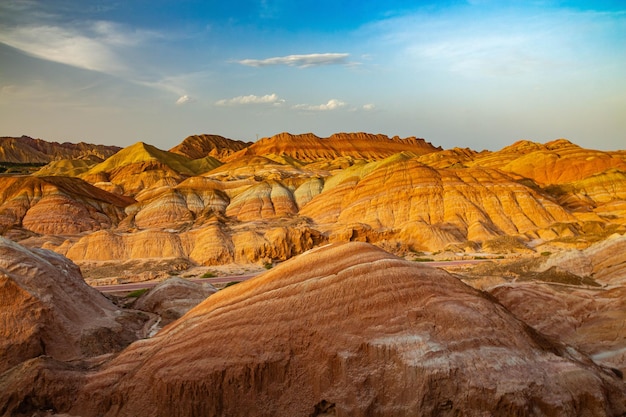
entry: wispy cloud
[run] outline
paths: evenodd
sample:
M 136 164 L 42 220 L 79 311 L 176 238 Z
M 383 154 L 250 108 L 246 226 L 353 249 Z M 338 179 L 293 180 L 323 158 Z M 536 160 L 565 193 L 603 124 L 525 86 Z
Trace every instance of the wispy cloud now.
M 325 111 L 336 110 L 345 107 L 347 104 L 344 102 L 337 99 L 330 99 L 327 103 L 318 105 L 301 104 L 293 106 L 294 109 L 312 111 Z
M 33 26 L 17 27 L 0 32 L 0 42 L 20 50 L 30 55 L 47 60 L 61 63 L 80 68 L 110 73 L 114 73 L 123 70 L 124 66 L 119 58 L 103 39 L 95 37 L 90 37 L 73 30 L 55 26 L 47 26 Z
M 273 93 L 274 94 L 270 94 L 262 96 L 253 95 L 239 96 L 229 99 L 223 99 L 216 102 L 215 104 L 219 106 L 233 106 L 242 105 L 261 104 L 265 104 L 280 105 L 286 101 L 283 99 L 279 98 L 277 94 Z
M 237 62 L 242 65 L 255 67 L 259 67 L 283 65 L 305 68 L 309 67 L 329 65 L 341 65 L 348 64 L 347 58 L 349 57 L 349 53 L 314 53 L 316 54 L 295 55 L 291 55 L 279 57 L 274 57 L 263 59 L 246 59 L 238 61 Z
M 183 96 L 179 97 L 175 104 L 178 105 L 183 105 L 186 103 L 192 102 L 193 100 L 190 96 L 186 95 L 181 95 Z

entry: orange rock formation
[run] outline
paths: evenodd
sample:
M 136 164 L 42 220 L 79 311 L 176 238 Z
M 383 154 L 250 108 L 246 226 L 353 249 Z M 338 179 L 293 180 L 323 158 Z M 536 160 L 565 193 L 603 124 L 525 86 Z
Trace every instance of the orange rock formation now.
M 578 351 L 550 341 L 517 319 L 498 303 L 440 270 L 404 261 L 364 243 L 325 246 L 289 261 L 255 279 L 233 286 L 212 296 L 151 339 L 134 343 L 117 357 L 88 372 L 44 360 L 22 368 L 22 376 L 37 387 L 27 402 L 19 388 L 0 384 L 0 402 L 5 401 L 7 411 L 35 412 L 34 404 L 46 404 L 57 411 L 86 417 L 100 415 L 133 416 L 162 415 L 242 416 L 347 415 L 375 416 L 486 415 L 614 416 L 626 413 L 626 387 L 610 369 L 601 368 Z M 36 371 L 47 377 L 35 379 Z
M 251 145 L 250 143 L 230 139 L 217 135 L 209 135 L 203 134 L 201 135 L 193 135 L 186 138 L 180 144 L 169 150 L 170 152 L 185 156 L 191 159 L 198 159 L 206 157 L 208 155 L 219 160 L 223 160 L 233 154 Z
M 77 266 L 67 259 L 53 252 L 39 249 L 29 250 L 0 236 L 0 374 L 24 361 L 44 355 L 63 361 L 74 360 L 119 350 L 135 340 L 141 333 L 146 316 L 142 317 L 132 313 L 121 311 L 94 289 L 84 282 Z M 0 400 L 0 411 L 4 412 Z
M 402 139 L 398 137 L 390 138 L 384 135 L 376 135 L 365 133 L 338 133 L 326 138 L 320 138 L 311 133 L 298 135 L 292 135 L 288 133 L 282 133 L 268 138 L 263 138 L 249 147 L 231 156 L 229 161 L 244 155 L 265 155 L 269 154 L 282 155 L 287 155 L 300 161 L 309 162 L 333 159 L 348 156 L 358 159 L 373 160 L 381 159 L 400 152 L 412 152 L 416 154 L 424 154 L 440 150 L 424 140 L 413 137 Z

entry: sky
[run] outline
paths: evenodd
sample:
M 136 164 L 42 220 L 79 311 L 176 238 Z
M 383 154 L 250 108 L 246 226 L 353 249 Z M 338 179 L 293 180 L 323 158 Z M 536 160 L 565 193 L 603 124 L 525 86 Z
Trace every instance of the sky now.
M 251 142 L 286 131 L 295 134 L 311 132 L 323 138 L 337 132 L 369 132 L 403 137 L 416 136 L 444 148 L 462 147 L 496 150 L 522 139 L 544 143 L 562 137 L 584 147 L 607 150 L 626 149 L 626 1 L 515 1 L 468 0 L 464 1 L 288 0 L 125 0 L 0 0 L 0 136 L 29 136 L 57 142 L 86 142 L 126 147 L 141 140 L 163 149 L 171 149 L 189 135 L 208 133 Z

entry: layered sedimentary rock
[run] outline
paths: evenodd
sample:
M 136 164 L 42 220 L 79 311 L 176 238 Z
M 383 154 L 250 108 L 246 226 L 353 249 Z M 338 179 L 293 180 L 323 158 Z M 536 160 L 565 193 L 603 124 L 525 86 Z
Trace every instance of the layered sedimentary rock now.
M 620 235 L 612 235 L 606 239 L 591 246 L 583 250 L 572 250 L 559 253 L 552 256 L 541 265 L 540 270 L 544 271 L 553 267 L 557 267 L 576 275 L 584 277 L 589 277 L 602 284 L 610 286 L 626 284 L 626 236 Z
M 319 232 L 306 224 L 295 224 L 287 226 L 268 226 L 261 228 L 254 227 L 231 230 L 219 222 L 212 222 L 203 227 L 180 233 L 172 230 L 151 229 L 132 233 L 123 233 L 106 230 L 95 232 L 80 238 L 77 242 L 59 246 L 54 249 L 74 261 L 102 261 L 153 258 L 187 258 L 202 265 L 215 265 L 235 262 L 239 263 L 266 262 L 273 260 L 285 260 L 325 242 L 327 238 Z
M 582 148 L 564 139 L 560 139 L 543 144 L 526 141 L 520 141 L 499 151 L 475 159 L 473 163 L 477 165 L 498 168 L 533 180 L 541 185 L 559 184 L 582 180 L 596 174 L 612 169 L 626 170 L 626 160 L 623 154 L 618 152 L 606 152 Z
M 316 196 L 299 211 L 301 215 L 310 217 L 319 224 L 326 225 L 332 230 L 342 229 L 342 225 L 361 223 L 386 236 L 391 232 L 404 243 L 417 249 L 437 250 L 449 244 L 470 241 L 481 242 L 500 235 L 523 235 L 535 237 L 552 234 L 550 227 L 557 222 L 567 223 L 577 221 L 574 217 L 547 197 L 519 183 L 497 170 L 478 168 L 450 169 L 435 169 L 420 163 L 417 159 L 406 154 L 399 154 L 385 160 L 351 167 L 328 179 L 322 192 Z
M 598 363 L 618 369 L 622 376 L 626 369 L 626 333 L 623 328 L 626 321 L 626 287 L 619 287 L 606 290 L 598 288 L 590 289 L 548 285 L 543 283 L 528 282 L 526 283 L 511 283 L 493 288 L 489 291 L 509 310 L 525 322 L 547 335 L 573 346 L 592 357 Z
M 245 149 L 231 156 L 229 160 L 246 155 L 265 155 L 272 154 L 289 156 L 303 162 L 314 162 L 320 160 L 330 160 L 340 157 L 350 156 L 357 159 L 372 160 L 382 159 L 400 152 L 412 152 L 416 154 L 425 154 L 442 149 L 436 147 L 422 139 L 411 137 L 403 139 L 396 137 L 390 138 L 384 135 L 377 135 L 365 133 L 338 133 L 326 138 L 320 138 L 311 133 L 298 135 L 292 135 L 288 133 L 282 133 L 271 137 L 262 139 Z
M 28 163 L 47 163 L 55 160 L 66 159 L 98 159 L 103 160 L 118 152 L 121 148 L 114 146 L 96 145 L 81 142 L 77 144 L 71 143 L 64 143 L 50 142 L 39 139 L 34 139 L 27 136 L 20 137 L 0 137 L 0 162 Z
M 202 134 L 200 135 L 193 135 L 186 138 L 177 146 L 169 150 L 170 152 L 185 156 L 191 159 L 198 159 L 210 156 L 222 160 L 243 149 L 251 145 L 252 143 L 229 139 L 218 135 L 212 135 Z
M 100 202 L 57 191 L 31 209 L 30 203 L 39 201 L 35 191 L 14 191 L 8 206 L 0 209 L 1 230 L 21 240 L 35 233 L 72 235 L 111 228 L 111 236 L 124 236 L 124 249 L 104 249 L 102 253 L 151 254 L 162 246 L 163 256 L 191 254 L 205 263 L 238 259 L 265 259 L 251 254 L 268 253 L 266 233 L 289 224 L 304 224 L 324 238 L 317 241 L 368 241 L 396 251 L 483 250 L 500 253 L 525 252 L 547 242 L 554 247 L 585 247 L 614 233 L 626 233 L 626 174 L 624 153 L 585 150 L 562 139 L 544 144 L 522 141 L 496 152 L 456 148 L 443 151 L 418 138 L 401 139 L 361 133 L 337 134 L 324 139 L 311 134 L 292 135 L 284 133 L 237 150 L 243 144 L 208 134 L 185 139 L 176 153 L 163 151 L 141 142 L 131 146 L 80 174 L 87 167 L 75 160 L 53 162 L 37 174 L 77 175 L 104 191 L 134 197 L 111 212 Z M 164 241 L 146 242 L 146 249 L 127 250 L 128 234 L 154 230 L 153 238 Z M 54 238 L 50 245 L 80 261 L 84 257 L 69 249 L 85 236 L 70 236 L 61 248 Z M 173 251 L 169 235 L 172 231 L 189 233 Z M 191 160 L 209 150 L 229 160 L 225 164 L 210 156 Z M 207 256 L 195 247 L 197 235 L 208 249 Z M 254 230 L 249 243 L 239 237 Z M 96 242 L 104 235 L 96 235 L 91 241 Z M 502 244 L 516 242 L 516 248 Z M 234 249 L 245 243 L 246 250 Z M 50 177 L 41 177 L 48 184 Z
M 5 386 L 0 401 L 10 398 L 8 413 L 22 405 L 24 411 L 33 411 L 33 404 L 41 404 L 72 415 L 161 416 L 340 415 L 386 416 L 483 415 L 617 416 L 626 412 L 626 387 L 612 371 L 598 366 L 575 350 L 552 342 L 511 315 L 505 308 L 444 272 L 398 259 L 365 243 L 326 246 L 285 263 L 259 277 L 218 292 L 152 338 L 133 344 L 117 357 L 86 374 L 79 369 L 61 369 L 57 363 L 33 364 L 31 368 L 49 370 L 43 373 L 55 390 L 41 389 L 26 404 L 18 387 Z M 40 386 L 31 369 L 23 375 Z M 75 380 L 84 381 L 77 389 Z
M 99 160 L 98 161 L 83 159 L 62 159 L 53 161 L 43 167 L 33 174 L 36 176 L 58 176 L 77 177 L 87 171 L 98 163 L 103 161 Z
M 77 266 L 67 259 L 51 251 L 36 249 L 29 250 L 0 236 L 0 374 L 26 360 L 44 355 L 60 360 L 74 360 L 120 350 L 138 337 L 148 317 L 121 311 L 99 293 L 84 282 Z
M 57 177 L 0 176 L 0 231 L 5 232 L 10 229 L 20 227 L 39 234 L 75 234 L 108 228 L 116 224 L 125 216 L 124 208 L 133 202 L 132 199 L 112 194 L 97 188 L 77 178 Z
M 85 180 L 96 185 L 102 183 L 106 184 L 111 183 L 119 187 L 125 195 L 134 195 L 146 188 L 157 186 L 174 186 L 189 177 L 206 172 L 220 165 L 219 161 L 209 155 L 201 159 L 193 160 L 181 155 L 161 150 L 153 146 L 139 142 L 124 149 L 81 175 Z

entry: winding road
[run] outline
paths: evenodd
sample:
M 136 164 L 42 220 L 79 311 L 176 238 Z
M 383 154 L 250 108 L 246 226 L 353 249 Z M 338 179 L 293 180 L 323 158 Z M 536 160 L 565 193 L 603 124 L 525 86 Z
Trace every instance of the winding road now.
M 161 283 L 156 281 L 147 281 L 145 282 L 141 282 L 109 285 L 95 286 L 92 287 L 104 293 L 114 293 L 129 292 L 141 289 L 150 289 Z M 189 279 L 189 281 L 198 283 L 225 284 L 231 282 L 239 282 L 247 280 L 260 274 L 261 272 L 256 274 L 240 275 L 224 276 L 209 278 L 197 278 Z M 488 261 L 489 260 L 464 260 L 442 261 L 438 261 L 420 262 L 420 264 L 435 267 L 441 267 L 467 265 Z

